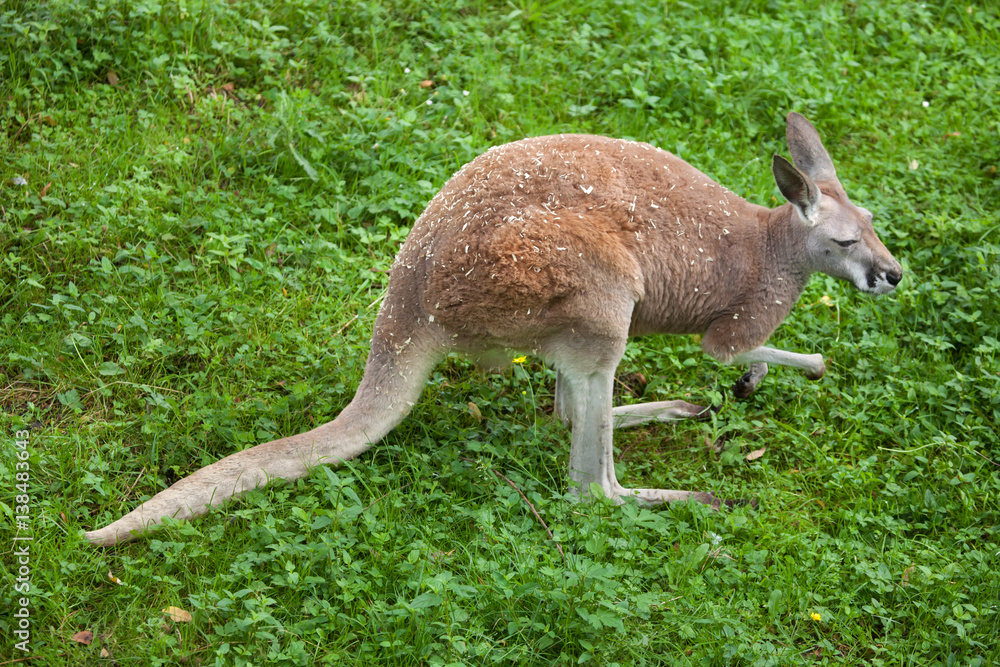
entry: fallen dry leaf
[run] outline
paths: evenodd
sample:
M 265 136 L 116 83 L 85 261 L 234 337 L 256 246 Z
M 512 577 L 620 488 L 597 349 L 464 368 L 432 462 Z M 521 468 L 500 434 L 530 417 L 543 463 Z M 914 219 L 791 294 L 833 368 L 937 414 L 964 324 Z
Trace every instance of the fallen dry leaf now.
M 113 86 L 117 85 L 119 81 L 119 78 L 117 74 L 114 70 L 109 70 L 107 76 L 108 83 Z
M 192 617 L 190 613 L 184 610 L 174 606 L 169 606 L 162 611 L 171 620 L 175 622 L 183 622 L 187 623 L 192 621 Z
M 470 413 L 473 418 L 477 423 L 481 423 L 483 419 L 482 413 L 478 407 L 475 402 L 468 402 L 468 408 Z
M 110 657 L 110 653 L 106 648 L 102 647 L 100 653 L 101 658 L 106 658 Z
M 433 86 L 434 84 L 432 80 L 425 80 L 420 82 L 420 84 L 419 84 L 421 88 L 428 88 Z
M 71 638 L 72 641 L 86 645 L 90 645 L 93 640 L 93 634 L 90 630 L 86 630 L 75 633 Z
M 41 198 L 45 198 L 43 197 L 47 196 L 48 192 L 52 185 L 52 182 L 48 182 L 42 189 L 39 196 Z
M 765 447 L 751 452 L 746 455 L 745 460 L 748 461 L 753 461 L 762 457 L 765 452 L 766 452 L 767 448 Z

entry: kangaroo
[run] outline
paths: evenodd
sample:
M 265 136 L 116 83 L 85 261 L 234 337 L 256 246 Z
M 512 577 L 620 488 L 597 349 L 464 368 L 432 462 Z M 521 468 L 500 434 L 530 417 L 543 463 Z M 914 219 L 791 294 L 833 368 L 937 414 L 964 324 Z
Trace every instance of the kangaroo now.
M 811 380 L 825 373 L 824 358 L 765 347 L 764 343 L 792 309 L 813 272 L 824 272 L 871 294 L 889 294 L 901 280 L 903 270 L 874 232 L 871 213 L 849 201 L 817 131 L 802 115 L 790 113 L 785 134 L 794 164 L 775 154 L 771 169 L 786 203 L 771 210 L 742 199 L 679 158 L 648 144 L 588 135 L 561 135 L 530 138 L 492 148 L 469 163 L 447 182 L 418 219 L 393 264 L 386 294 L 377 317 L 364 375 L 354 398 L 336 419 L 310 431 L 239 451 L 182 479 L 109 526 L 84 535 L 94 545 L 109 546 L 128 541 L 164 517 L 189 518 L 277 478 L 295 480 L 319 464 L 336 464 L 359 456 L 393 429 L 411 410 L 435 364 L 453 350 L 481 357 L 514 351 L 539 355 L 556 368 L 555 411 L 572 428 L 568 475 L 577 494 L 588 495 L 595 483 L 607 498 L 657 503 L 691 499 L 717 507 L 724 503 L 710 492 L 625 488 L 615 478 L 611 431 L 647 422 L 699 417 L 706 409 L 678 399 L 612 408 L 613 376 L 629 337 L 656 333 L 703 334 L 702 350 L 722 363 L 750 365 L 734 389 L 742 397 L 754 391 L 772 363 L 803 369 Z

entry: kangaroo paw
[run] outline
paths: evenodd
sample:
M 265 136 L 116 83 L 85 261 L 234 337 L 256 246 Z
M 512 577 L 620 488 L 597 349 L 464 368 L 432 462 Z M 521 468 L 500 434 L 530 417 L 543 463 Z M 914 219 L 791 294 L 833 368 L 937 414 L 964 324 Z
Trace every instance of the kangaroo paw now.
M 733 392 L 737 399 L 742 399 L 749 397 L 767 374 L 768 370 L 767 364 L 763 362 L 755 362 L 750 365 L 748 370 L 733 386 Z
M 749 397 L 754 391 L 756 387 L 756 383 L 752 383 L 754 378 L 752 373 L 748 371 L 733 385 L 732 390 L 735 397 L 739 399 L 744 399 Z

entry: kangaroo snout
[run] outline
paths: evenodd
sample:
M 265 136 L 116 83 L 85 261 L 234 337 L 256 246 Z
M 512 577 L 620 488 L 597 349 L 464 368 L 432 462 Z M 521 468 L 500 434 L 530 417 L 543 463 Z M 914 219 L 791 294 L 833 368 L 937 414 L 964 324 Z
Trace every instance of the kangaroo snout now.
M 896 263 L 896 265 L 887 269 L 880 269 L 880 267 L 875 267 L 870 271 L 866 277 L 868 288 L 866 291 L 879 295 L 891 293 L 896 287 L 902 279 L 902 267 Z
M 902 277 L 902 272 L 901 268 L 897 268 L 886 272 L 886 279 L 889 284 L 894 288 L 900 281 Z

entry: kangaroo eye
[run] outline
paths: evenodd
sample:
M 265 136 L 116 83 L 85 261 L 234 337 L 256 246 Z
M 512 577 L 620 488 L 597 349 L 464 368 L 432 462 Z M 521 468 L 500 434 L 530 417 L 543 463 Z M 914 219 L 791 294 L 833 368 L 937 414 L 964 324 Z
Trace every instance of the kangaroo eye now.
M 847 248 L 857 243 L 857 240 L 843 240 L 841 241 L 835 241 L 839 246 L 843 248 Z

